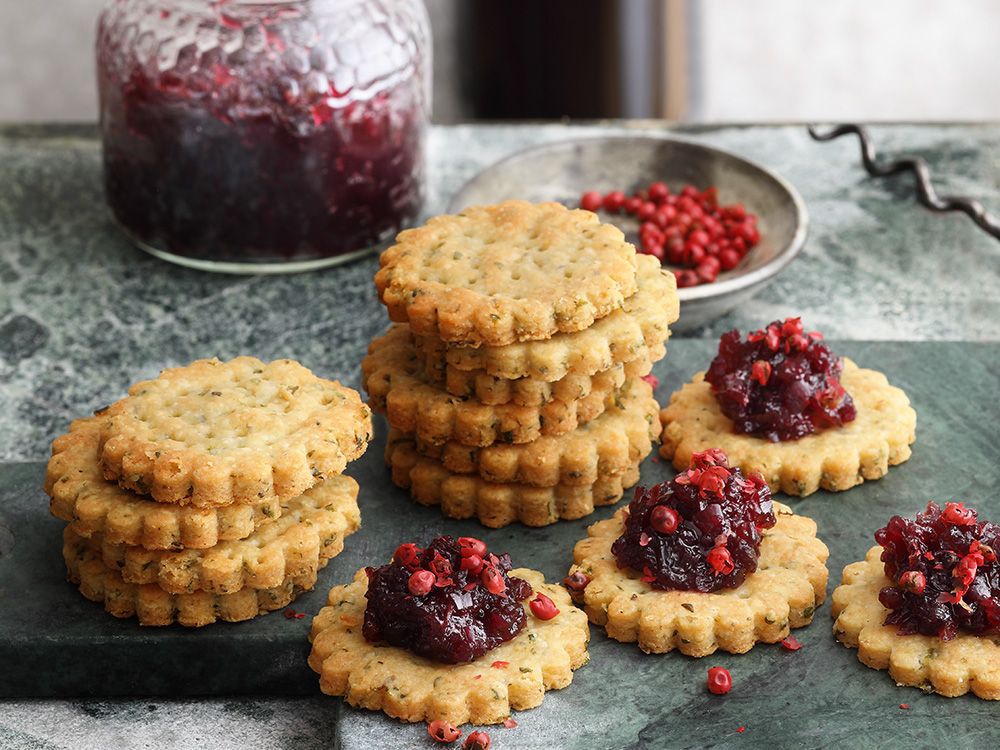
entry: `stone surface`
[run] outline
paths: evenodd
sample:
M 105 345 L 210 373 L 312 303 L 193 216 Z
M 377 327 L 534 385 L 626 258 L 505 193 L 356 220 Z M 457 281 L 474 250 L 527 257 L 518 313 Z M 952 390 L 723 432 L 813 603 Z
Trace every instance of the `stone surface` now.
M 387 324 L 371 282 L 376 258 L 310 274 L 275 277 L 237 277 L 201 273 L 172 266 L 135 250 L 110 224 L 101 195 L 98 146 L 93 128 L 66 126 L 6 126 L 0 136 L 0 460 L 40 460 L 70 419 L 118 399 L 129 383 L 198 357 L 251 353 L 263 358 L 294 357 L 323 373 L 357 385 L 359 361 L 369 340 Z M 558 125 L 437 127 L 431 133 L 427 214 L 439 212 L 462 182 L 490 163 L 523 147 L 557 139 L 629 131 L 673 133 L 734 151 L 777 170 L 799 188 L 810 210 L 813 230 L 801 255 L 772 285 L 746 306 L 694 334 L 711 338 L 732 327 L 750 328 L 790 314 L 803 314 L 807 324 L 840 338 L 893 340 L 935 339 L 996 340 L 1000 315 L 1000 266 L 997 241 L 977 230 L 963 215 L 933 215 L 914 202 L 909 177 L 870 180 L 859 166 L 856 142 L 847 139 L 827 144 L 813 143 L 801 125 L 669 129 L 658 123 L 569 126 Z M 971 194 L 1000 211 L 1000 187 L 995 178 L 995 154 L 1000 152 L 1000 125 L 978 126 L 884 126 L 871 129 L 878 145 L 886 154 L 917 153 L 929 158 L 940 191 Z
M 675 654 L 647 656 L 632 645 L 609 641 L 600 629 L 592 628 L 591 663 L 578 671 L 570 688 L 548 694 L 541 708 L 516 715 L 518 729 L 490 728 L 496 748 L 558 748 L 771 745 L 776 747 L 867 746 L 906 748 L 931 744 L 945 730 L 949 746 L 967 747 L 990 743 L 996 706 L 972 697 L 947 699 L 894 685 L 886 673 L 869 670 L 832 638 L 829 601 L 820 608 L 812 625 L 795 632 L 804 649 L 795 653 L 762 644 L 743 656 L 720 654 L 698 660 Z M 1000 346 L 994 344 L 833 342 L 834 350 L 885 373 L 908 393 L 918 413 L 918 439 L 909 462 L 891 470 L 887 477 L 841 494 L 818 493 L 804 500 L 781 498 L 819 523 L 819 535 L 830 547 L 831 592 L 844 565 L 864 556 L 875 530 L 893 513 L 914 513 L 931 498 L 965 500 L 993 519 L 1000 517 L 1000 469 L 995 460 L 995 430 L 1000 414 L 994 395 L 1000 382 Z M 219 698 L 198 701 L 153 699 L 116 700 L 8 701 L 0 705 L 0 747 L 174 747 L 294 746 L 298 748 L 430 747 L 422 726 L 405 726 L 378 713 L 349 709 L 333 698 Z M 0 556 L 0 642 L 21 638 L 36 642 L 51 629 L 58 638 L 36 669 L 41 684 L 52 669 L 96 675 L 95 681 L 114 679 L 116 664 L 109 652 L 97 663 L 79 645 L 87 636 L 126 643 L 137 638 L 148 644 L 132 666 L 146 671 L 162 663 L 170 645 L 185 641 L 222 649 L 262 631 L 304 635 L 307 623 L 270 615 L 255 624 L 212 626 L 198 633 L 144 630 L 112 619 L 60 580 L 58 524 L 44 517 L 45 499 L 39 488 L 41 463 L 0 468 L 0 527 L 13 528 L 13 558 L 29 553 L 40 561 L 31 573 L 4 570 Z M 573 545 L 589 524 L 614 512 L 605 507 L 589 518 L 536 530 L 518 526 L 489 531 L 474 523 L 443 519 L 436 509 L 419 507 L 390 485 L 379 455 L 385 425 L 379 424 L 379 439 L 350 471 L 360 482 L 364 527 L 321 575 L 318 590 L 294 606 L 314 614 L 325 588 L 345 580 L 362 562 L 386 558 L 403 538 L 425 540 L 438 533 L 475 534 L 556 580 L 566 573 Z M 672 340 L 668 358 L 657 366 L 660 402 L 711 359 L 714 341 Z M 716 664 L 731 669 L 735 688 L 725 699 L 711 696 L 704 690 L 705 671 Z M 642 472 L 646 485 L 673 475 L 666 464 L 647 459 Z M 41 609 L 35 609 L 29 586 L 45 594 Z M 162 650 L 152 651 L 158 636 L 165 641 Z M 81 635 L 75 648 L 70 634 Z

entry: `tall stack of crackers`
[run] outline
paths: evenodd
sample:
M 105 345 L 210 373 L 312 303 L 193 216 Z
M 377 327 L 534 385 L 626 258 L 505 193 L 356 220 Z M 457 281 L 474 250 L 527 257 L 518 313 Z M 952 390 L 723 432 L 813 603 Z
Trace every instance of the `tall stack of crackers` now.
M 73 421 L 68 432 L 55 440 L 45 482 L 52 514 L 66 522 L 63 551 L 68 576 L 86 598 L 99 602 L 115 617 L 137 617 L 140 624 L 202 626 L 219 620 L 240 621 L 286 607 L 303 591 L 314 587 L 318 570 L 343 549 L 344 538 L 359 528 L 358 483 L 341 474 L 348 462 L 362 455 L 372 434 L 370 410 L 355 391 L 318 377 L 296 362 L 285 360 L 266 363 L 250 356 L 229 361 L 199 360 L 186 367 L 165 370 L 158 378 L 133 385 L 128 396 L 90 418 Z
M 430 219 L 425 226 L 400 233 L 395 244 L 384 252 L 374 281 L 394 324 L 387 333 L 372 342 L 361 368 L 372 408 L 384 413 L 391 428 L 384 453 L 395 483 L 424 505 L 439 505 L 446 517 L 479 519 L 485 526 L 500 527 L 517 520 L 532 527 L 587 516 L 598 506 L 616 503 L 639 478 L 639 467 L 661 432 L 658 411 L 648 376 L 654 363 L 666 355 L 665 342 L 680 311 L 674 278 L 651 256 L 639 255 L 617 227 L 600 223 L 596 214 L 551 203 L 506 202 Z

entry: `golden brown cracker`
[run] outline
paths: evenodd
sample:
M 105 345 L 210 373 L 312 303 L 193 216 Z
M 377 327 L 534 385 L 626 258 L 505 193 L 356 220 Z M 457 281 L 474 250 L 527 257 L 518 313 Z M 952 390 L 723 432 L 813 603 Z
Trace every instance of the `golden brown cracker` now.
M 915 441 L 916 414 L 903 390 L 889 384 L 885 376 L 877 371 L 859 368 L 845 357 L 841 383 L 854 400 L 858 417 L 840 427 L 827 429 L 794 441 L 771 442 L 764 438 L 734 432 L 731 421 L 721 411 L 709 385 L 701 372 L 671 396 L 670 403 L 660 414 L 663 425 L 660 454 L 680 470 L 687 468 L 693 452 L 713 447 L 725 451 L 732 466 L 738 466 L 745 473 L 756 471 L 762 474 L 772 490 L 805 497 L 820 488 L 834 491 L 848 489 L 867 480 L 878 479 L 887 473 L 888 467 L 906 461 L 911 455 L 910 444 Z
M 791 629 L 810 624 L 815 610 L 825 600 L 828 548 L 816 536 L 816 524 L 806 516 L 794 515 L 788 507 L 774 502 L 777 524 L 763 533 L 757 570 L 737 588 L 708 593 L 658 590 L 643 582 L 641 572 L 619 567 L 610 547 L 624 531 L 623 509 L 611 518 L 591 525 L 587 537 L 576 544 L 570 574 L 580 571 L 591 579 L 584 590 L 573 594 L 594 624 L 604 627 L 609 637 L 622 642 L 636 642 L 646 653 L 664 653 L 677 649 L 686 655 L 700 657 L 720 650 L 743 654 L 757 642 L 774 643 L 787 637 Z
M 445 516 L 453 518 L 476 518 L 485 526 L 499 528 L 517 521 L 529 526 L 544 526 L 562 519 L 576 519 L 591 514 L 597 506 L 613 504 L 620 500 L 625 490 L 640 480 L 638 462 L 619 475 L 601 478 L 592 485 L 576 486 L 533 487 L 520 484 L 499 484 L 487 482 L 477 476 L 452 474 L 437 461 L 419 455 L 411 438 L 404 436 L 386 445 L 386 459 L 391 468 L 392 481 L 398 486 L 409 490 L 412 498 L 422 505 L 439 505 Z
M 164 626 L 176 623 L 188 627 L 201 627 L 219 620 L 234 622 L 244 621 L 265 613 L 286 607 L 303 591 L 312 589 L 315 584 L 315 571 L 301 578 L 284 580 L 280 586 L 270 589 L 245 588 L 231 594 L 215 594 L 203 591 L 181 594 L 171 594 L 154 584 L 141 585 L 126 583 L 118 572 L 107 567 L 103 562 L 97 538 L 86 540 L 67 528 L 64 533 L 63 554 L 69 581 L 78 586 L 82 595 L 89 600 L 104 604 L 106 611 L 118 618 L 137 618 L 141 626 Z M 328 561 L 322 560 L 321 567 Z
M 323 564 L 343 550 L 345 538 L 360 527 L 360 513 L 357 502 L 358 483 L 350 477 L 336 476 L 322 481 L 297 498 L 286 501 L 280 518 L 260 528 L 246 539 L 222 542 L 208 550 L 152 551 L 101 540 L 100 548 L 105 565 L 119 572 L 126 583 L 158 585 L 169 593 L 180 594 L 202 590 L 217 594 L 231 594 L 243 588 L 268 589 L 280 587 L 285 580 L 312 578 Z
M 333 381 L 321 379 L 298 363 L 287 359 L 266 363 L 252 357 L 239 357 L 229 361 L 199 360 L 185 367 L 164 370 L 158 378 L 133 385 L 128 396 L 106 409 L 101 458 L 105 476 L 126 488 L 160 501 L 209 507 L 252 502 L 272 495 L 280 500 L 298 496 L 320 479 L 341 473 L 348 462 L 362 455 L 371 436 L 370 411 L 356 392 Z
M 362 362 L 363 383 L 374 409 L 384 411 L 390 424 L 398 430 L 417 434 L 425 443 L 438 445 L 450 441 L 479 447 L 496 443 L 527 443 L 546 435 L 562 435 L 604 412 L 607 399 L 614 392 L 609 381 L 607 390 L 593 389 L 582 398 L 569 401 L 553 400 L 539 406 L 521 406 L 511 403 L 494 406 L 456 397 L 428 381 L 414 352 L 411 334 L 406 325 L 397 325 L 370 344 L 368 354 Z
M 900 635 L 895 627 L 883 624 L 889 611 L 878 600 L 879 590 L 893 584 L 885 575 L 881 546 L 874 546 L 868 551 L 865 560 L 849 564 L 843 571 L 842 583 L 833 592 L 831 613 L 835 620 L 833 631 L 836 638 L 845 646 L 858 649 L 858 660 L 873 669 L 886 670 L 899 686 L 910 686 L 952 697 L 971 692 L 983 699 L 1000 700 L 1000 645 L 995 637 L 982 636 L 961 632 L 949 641 L 919 634 Z
M 441 462 L 445 469 L 456 474 L 476 474 L 486 481 L 494 483 L 520 483 L 538 487 L 549 487 L 557 485 L 593 485 L 599 478 L 619 475 L 649 455 L 660 431 L 659 406 L 653 397 L 651 387 L 640 379 L 628 381 L 601 415 L 570 433 L 558 436 L 543 436 L 531 443 L 520 445 L 497 444 L 480 448 L 449 442 L 441 446 L 423 445 L 418 435 L 416 442 L 418 452 Z
M 555 382 L 572 373 L 590 375 L 642 357 L 657 361 L 665 352 L 663 345 L 670 335 L 669 325 L 678 319 L 679 309 L 675 277 L 663 269 L 653 256 L 641 255 L 637 260 L 638 291 L 626 300 L 621 307 L 582 331 L 555 334 L 549 339 L 498 346 L 463 347 L 444 344 L 439 339 L 420 335 L 414 330 L 416 348 L 423 355 L 426 372 L 447 374 L 446 367 L 470 371 L 480 370 L 495 377 L 513 380 L 526 377 Z
M 470 207 L 458 214 L 432 217 L 424 226 L 399 233 L 395 244 L 382 253 L 375 283 L 392 321 L 409 322 L 416 334 L 469 345 L 505 345 L 517 341 L 545 339 L 558 332 L 580 331 L 621 306 L 624 299 L 635 293 L 635 249 L 615 226 L 601 223 L 595 214 L 554 203 L 533 204 L 523 201 L 507 201 L 500 204 Z
M 320 688 L 326 694 L 344 697 L 351 706 L 383 711 L 390 716 L 410 722 L 442 720 L 457 724 L 493 724 L 503 722 L 513 710 L 531 709 L 542 702 L 545 691 L 564 688 L 572 682 L 573 671 L 587 663 L 589 631 L 586 616 L 575 607 L 563 587 L 545 583 L 542 574 L 528 569 L 513 569 L 509 575 L 527 580 L 535 592 L 542 592 L 551 598 L 561 612 L 551 620 L 539 620 L 530 611 L 528 598 L 524 601 L 528 623 L 520 634 L 468 664 L 449 664 L 433 661 L 394 646 L 369 643 L 362 634 L 367 580 L 364 570 L 358 572 L 352 583 L 331 588 L 326 606 L 313 620 L 310 638 L 313 645 L 308 664 L 320 675 Z
M 142 547 L 155 550 L 202 549 L 212 547 L 221 541 L 247 538 L 257 528 L 280 515 L 282 506 L 274 496 L 258 498 L 251 502 L 213 508 L 161 503 L 134 494 L 105 479 L 99 461 L 100 438 L 103 418 L 95 417 L 75 420 L 67 433 L 57 438 L 52 445 L 53 454 L 48 464 L 44 488 L 50 499 L 50 510 L 54 516 L 68 522 L 75 532 L 85 538 L 99 533 L 106 542 Z

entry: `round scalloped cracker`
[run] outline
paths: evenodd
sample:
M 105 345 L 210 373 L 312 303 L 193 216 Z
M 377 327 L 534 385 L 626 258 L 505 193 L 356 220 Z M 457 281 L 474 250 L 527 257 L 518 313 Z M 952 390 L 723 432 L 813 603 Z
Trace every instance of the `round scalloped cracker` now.
M 477 474 L 486 481 L 496 483 L 521 483 L 537 487 L 549 487 L 557 485 L 593 485 L 599 478 L 620 475 L 649 455 L 660 431 L 659 405 L 653 397 L 650 385 L 638 379 L 628 381 L 603 414 L 570 433 L 554 437 L 542 437 L 531 443 L 520 445 L 499 444 L 482 448 L 470 447 L 452 441 L 441 446 L 423 445 L 418 435 L 416 442 L 418 452 L 441 462 L 445 469 L 456 474 Z M 390 440 L 401 437 L 395 434 Z
M 551 382 L 560 380 L 570 373 L 590 375 L 609 369 L 617 363 L 629 362 L 644 356 L 654 362 L 665 355 L 664 343 L 670 335 L 669 327 L 680 315 L 674 274 L 663 270 L 655 257 L 643 255 L 637 259 L 638 292 L 624 302 L 623 306 L 581 332 L 557 334 L 547 340 L 516 343 L 504 346 L 459 347 L 446 345 L 437 339 L 417 335 L 414 340 L 418 352 L 423 354 L 425 370 L 447 380 L 450 376 L 446 367 L 469 371 L 482 370 L 493 376 L 512 380 L 524 377 L 531 377 Z
M 156 501 L 210 507 L 252 502 L 272 495 L 282 501 L 301 494 L 318 480 L 341 473 L 348 462 L 362 455 L 372 434 L 370 411 L 355 391 L 330 380 L 321 379 L 297 362 L 288 359 L 265 363 L 253 357 L 240 357 L 224 363 L 216 359 L 199 360 L 185 367 L 164 370 L 158 378 L 132 385 L 127 396 L 100 413 L 107 419 L 102 434 L 102 464 L 106 478 L 140 494 L 150 494 Z
M 136 495 L 105 479 L 98 460 L 102 418 L 86 418 L 72 422 L 69 432 L 54 440 L 43 489 L 50 497 L 50 511 L 55 517 L 68 522 L 76 533 L 84 537 L 100 534 L 106 542 L 159 550 L 202 549 L 213 547 L 220 541 L 242 539 L 253 533 L 255 529 L 281 514 L 281 506 L 276 497 L 260 498 L 251 503 L 209 508 L 160 503 Z
M 344 550 L 344 539 L 360 527 L 360 513 L 357 502 L 358 483 L 350 477 L 336 476 L 321 482 L 285 504 L 280 518 L 263 526 L 246 539 L 222 542 L 208 550 L 154 551 L 99 540 L 105 566 L 118 571 L 127 584 L 156 584 L 171 594 L 191 593 L 199 590 L 219 594 L 231 594 L 244 588 L 269 589 L 281 586 L 284 580 L 314 577 L 321 566 Z
M 660 453 L 679 470 L 687 469 L 693 452 L 717 447 L 727 454 L 731 465 L 740 467 L 744 473 L 759 471 L 774 492 L 781 491 L 790 495 L 806 496 L 821 488 L 833 491 L 846 490 L 863 482 L 883 477 L 891 466 L 905 462 L 911 455 L 910 444 L 915 441 L 916 414 L 903 390 L 889 384 L 883 373 L 858 367 L 845 357 L 841 382 L 854 401 L 857 411 L 856 419 L 840 427 L 827 429 L 794 441 L 771 442 L 763 438 L 734 432 L 731 421 L 723 414 L 702 372 L 671 396 L 669 405 L 660 413 L 663 424 Z
M 739 587 L 710 593 L 656 590 L 641 580 L 641 573 L 619 567 L 610 547 L 623 532 L 623 509 L 611 518 L 589 526 L 588 537 L 576 543 L 570 575 L 579 570 L 591 578 L 583 592 L 573 592 L 574 600 L 583 605 L 591 622 L 605 628 L 608 636 L 622 642 L 636 642 L 645 653 L 664 653 L 677 649 L 688 656 L 706 656 L 719 649 L 732 653 L 745 653 L 757 642 L 772 643 L 786 639 L 791 629 L 810 624 L 816 608 L 824 601 L 828 572 L 825 564 L 829 553 L 825 544 L 816 537 L 816 523 L 807 517 L 793 514 L 787 506 L 774 502 L 777 524 L 763 533 L 757 570 Z
M 439 505 L 445 516 L 459 519 L 476 518 L 486 527 L 499 528 L 518 521 L 528 526 L 545 526 L 560 520 L 576 519 L 592 514 L 596 506 L 615 504 L 622 497 L 625 489 L 637 483 L 639 479 L 638 462 L 619 475 L 601 478 L 592 485 L 579 486 L 559 485 L 541 488 L 520 484 L 500 484 L 487 482 L 477 476 L 452 474 L 437 461 L 419 455 L 411 437 L 403 436 L 396 440 L 387 442 L 385 454 L 394 484 L 409 491 L 415 501 L 424 505 Z
M 530 377 L 524 377 L 512 380 L 493 376 L 482 370 L 467 371 L 447 366 L 441 376 L 440 385 L 451 394 L 463 398 L 471 398 L 483 404 L 493 405 L 512 404 L 520 406 L 541 406 L 555 400 L 568 402 L 585 398 L 595 390 L 605 392 L 621 387 L 627 378 L 639 378 L 650 374 L 653 364 L 648 349 L 643 355 L 626 363 L 617 363 L 610 368 L 593 374 L 569 373 L 559 380 L 552 382 Z
M 531 597 L 523 601 L 527 616 L 527 626 L 516 637 L 467 664 L 450 664 L 433 661 L 398 647 L 368 642 L 361 633 L 366 603 L 367 578 L 363 569 L 357 573 L 352 583 L 331 588 L 327 604 L 313 620 L 310 636 L 312 647 L 308 665 L 319 674 L 322 693 L 344 697 L 351 706 L 383 711 L 390 716 L 409 722 L 441 720 L 457 724 L 493 724 L 503 722 L 513 710 L 523 710 L 541 705 L 545 691 L 569 686 L 574 671 L 588 662 L 589 628 L 585 614 L 575 607 L 563 587 L 545 583 L 542 574 L 528 569 L 515 569 L 509 574 L 527 580 L 535 591 L 544 593 L 551 598 L 561 612 L 547 622 L 534 617 L 528 605 Z
M 268 612 L 285 608 L 299 595 L 315 586 L 316 571 L 299 578 L 287 578 L 280 586 L 269 589 L 245 588 L 231 594 L 215 594 L 203 591 L 181 594 L 171 594 L 154 584 L 141 585 L 126 583 L 117 572 L 108 568 L 102 560 L 99 543 L 77 536 L 68 526 L 64 532 L 63 554 L 69 581 L 78 586 L 82 595 L 89 600 L 104 604 L 106 611 L 118 618 L 137 617 L 141 626 L 165 626 L 176 623 L 186 627 L 201 627 L 217 621 L 241 622 Z M 321 560 L 320 568 L 326 565 L 327 560 Z
M 949 641 L 920 634 L 900 635 L 895 627 L 882 624 L 889 611 L 878 601 L 879 590 L 893 584 L 886 576 L 881 558 L 882 546 L 874 546 L 868 552 L 865 560 L 849 564 L 844 568 L 842 582 L 833 592 L 831 613 L 835 620 L 833 631 L 837 640 L 847 647 L 857 648 L 859 661 L 873 669 L 884 670 L 901 686 L 912 686 L 949 697 L 955 697 L 970 692 L 983 699 L 1000 701 L 1000 643 L 996 637 L 982 636 L 961 632 Z
M 614 393 L 613 380 L 605 382 L 606 389 L 593 389 L 582 398 L 569 401 L 554 400 L 540 406 L 520 406 L 513 404 L 490 406 L 472 400 L 459 398 L 428 382 L 414 351 L 412 335 L 406 325 L 396 325 L 369 345 L 368 354 L 362 362 L 362 380 L 374 408 L 385 413 L 390 424 L 398 430 L 419 435 L 426 444 L 441 444 L 451 440 L 472 446 L 487 446 L 496 442 L 529 443 L 544 435 L 562 435 L 604 412 L 607 398 Z
M 558 332 L 581 331 L 619 307 L 636 289 L 636 251 L 616 226 L 601 223 L 593 212 L 569 209 L 557 203 L 532 204 L 524 201 L 509 201 L 495 205 L 470 207 L 459 214 L 433 217 L 424 226 L 399 233 L 395 244 L 382 253 L 374 284 L 393 321 L 408 322 L 417 334 L 470 345 L 504 345 L 517 341 L 545 339 Z

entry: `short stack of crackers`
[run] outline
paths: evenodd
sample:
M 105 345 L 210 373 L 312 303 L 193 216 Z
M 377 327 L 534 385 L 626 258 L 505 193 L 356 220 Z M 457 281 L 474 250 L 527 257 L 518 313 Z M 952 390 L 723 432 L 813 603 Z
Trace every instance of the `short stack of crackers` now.
M 597 506 L 615 503 L 639 478 L 639 465 L 660 435 L 658 408 L 646 379 L 654 363 L 665 355 L 665 342 L 680 311 L 673 274 L 663 272 L 656 258 L 638 254 L 617 227 L 601 223 L 595 214 L 550 203 L 511 201 L 432 218 L 425 226 L 403 232 L 383 254 L 375 285 L 395 324 L 371 345 L 362 366 L 364 386 L 374 409 L 385 413 L 391 428 L 385 451 L 394 482 L 422 504 L 439 505 L 447 517 L 479 519 L 485 526 L 500 527 L 517 520 L 533 527 L 589 515 Z
M 314 587 L 318 570 L 343 549 L 344 538 L 359 528 L 358 483 L 340 474 L 348 462 L 362 455 L 372 434 L 370 410 L 355 391 L 318 377 L 295 361 L 283 360 L 265 363 L 250 356 L 229 361 L 199 360 L 186 367 L 165 370 L 158 378 L 133 385 L 128 396 L 90 418 L 74 421 L 68 432 L 55 440 L 45 482 L 53 515 L 67 522 L 63 551 L 69 577 L 86 598 L 102 603 L 116 617 L 137 617 L 141 624 L 200 626 L 219 620 L 240 621 L 288 606 L 300 592 Z

